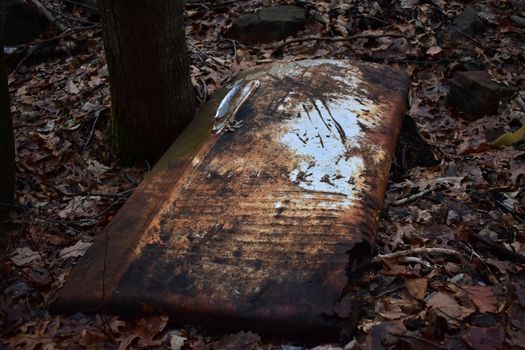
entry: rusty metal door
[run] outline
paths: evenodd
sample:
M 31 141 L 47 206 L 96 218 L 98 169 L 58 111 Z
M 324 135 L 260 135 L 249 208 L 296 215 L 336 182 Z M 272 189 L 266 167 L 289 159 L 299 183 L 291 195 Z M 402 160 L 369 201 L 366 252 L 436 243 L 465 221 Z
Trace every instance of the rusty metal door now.
M 385 66 L 330 60 L 308 60 L 257 67 L 244 73 L 233 83 L 215 95 L 173 145 L 109 225 L 105 233 L 76 266 L 54 306 L 61 312 L 93 311 L 102 305 L 110 311 L 118 313 L 165 312 L 182 321 L 192 321 L 217 329 L 251 329 L 276 335 L 336 338 L 342 330 L 352 326 L 352 306 L 340 303 L 349 274 L 369 263 L 374 250 L 374 232 L 381 207 L 397 136 L 406 107 L 408 80 L 404 73 Z

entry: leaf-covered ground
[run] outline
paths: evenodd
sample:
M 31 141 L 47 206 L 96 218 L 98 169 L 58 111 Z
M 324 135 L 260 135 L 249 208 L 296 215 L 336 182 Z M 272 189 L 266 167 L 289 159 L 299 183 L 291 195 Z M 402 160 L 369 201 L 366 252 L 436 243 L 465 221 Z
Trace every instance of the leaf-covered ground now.
M 525 143 L 496 147 L 490 143 L 502 133 L 517 130 L 525 120 L 525 30 L 510 18 L 524 10 L 522 1 L 489 0 L 470 3 L 483 22 L 483 29 L 470 34 L 453 29 L 455 18 L 464 11 L 467 1 L 420 0 L 332 1 L 211 0 L 188 2 L 186 9 L 188 47 L 192 62 L 192 78 L 201 102 L 241 70 L 263 63 L 308 58 L 337 58 L 379 62 L 400 67 L 411 76 L 410 117 L 400 141 L 377 234 L 378 254 L 368 271 L 353 278 L 353 289 L 363 300 L 357 335 L 343 344 L 318 344 L 322 349 L 525 349 Z M 100 349 L 154 348 L 179 349 L 295 349 L 315 347 L 264 339 L 248 331 L 229 335 L 209 335 L 197 326 L 174 324 L 165 316 L 131 320 L 103 314 L 63 316 L 50 314 L 48 308 L 71 269 L 140 182 L 150 164 L 122 167 L 109 151 L 109 96 L 107 70 L 98 26 L 61 36 L 28 55 L 26 51 L 12 63 L 9 79 L 17 152 L 17 205 L 10 209 L 11 224 L 3 223 L 0 241 L 0 348 L 31 349 L 77 348 Z M 266 5 L 295 4 L 307 8 L 310 22 L 298 37 L 314 36 L 327 37 L 390 33 L 396 37 L 364 38 L 340 41 L 310 40 L 279 47 L 282 42 L 244 46 L 223 36 L 240 13 L 252 12 Z M 455 71 L 488 70 L 493 80 L 512 87 L 516 93 L 500 105 L 499 113 L 468 121 L 448 104 L 446 97 Z M 60 6 L 69 17 L 85 18 L 82 8 Z M 51 31 L 38 41 L 56 38 L 60 33 Z M 80 24 L 65 18 L 70 27 Z

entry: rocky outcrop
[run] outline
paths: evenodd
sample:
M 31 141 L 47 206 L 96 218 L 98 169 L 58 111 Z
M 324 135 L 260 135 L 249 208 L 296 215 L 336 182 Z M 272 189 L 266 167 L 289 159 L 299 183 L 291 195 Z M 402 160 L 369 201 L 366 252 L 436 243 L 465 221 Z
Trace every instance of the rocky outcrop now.
M 244 44 L 263 43 L 282 40 L 294 35 L 303 28 L 306 22 L 306 10 L 300 7 L 287 5 L 285 6 L 278 6 L 263 8 L 259 12 L 251 14 L 244 14 L 236 20 L 227 34 L 227 37 L 235 39 Z
M 466 5 L 462 13 L 453 20 L 454 28 L 465 34 L 473 36 L 477 33 L 484 31 L 485 27 L 485 24 L 482 18 L 480 18 L 473 7 Z
M 483 116 L 497 113 L 501 101 L 513 95 L 513 89 L 505 85 L 492 80 L 490 74 L 486 71 L 468 71 L 466 72 L 457 72 L 450 82 L 450 88 L 447 99 L 449 103 L 458 110 L 467 114 L 466 119 L 477 119 Z

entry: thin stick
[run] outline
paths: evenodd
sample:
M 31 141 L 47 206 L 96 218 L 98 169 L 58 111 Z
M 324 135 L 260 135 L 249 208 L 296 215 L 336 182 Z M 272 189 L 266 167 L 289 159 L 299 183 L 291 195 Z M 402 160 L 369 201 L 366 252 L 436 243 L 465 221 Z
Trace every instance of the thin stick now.
M 344 41 L 351 41 L 357 39 L 365 38 L 370 39 L 375 39 L 384 37 L 403 38 L 408 41 L 408 39 L 405 35 L 401 34 L 360 34 L 356 35 L 343 37 L 342 36 L 336 37 L 330 37 L 310 36 L 299 38 L 295 38 L 289 39 L 284 42 L 280 45 L 275 48 L 273 52 L 280 50 L 285 47 L 293 43 L 308 41 L 316 40 L 317 41 L 327 41 L 331 42 Z
M 525 264 L 525 256 L 507 249 L 505 246 L 497 242 L 494 242 L 480 235 L 481 234 L 474 233 L 473 236 L 482 243 L 487 246 L 492 250 L 494 254 L 501 258 L 517 263 L 521 264 Z
M 38 50 L 67 37 L 79 31 L 85 31 L 99 26 L 99 24 L 93 24 L 95 25 L 84 27 L 80 27 L 68 29 L 61 34 L 57 36 L 50 39 L 30 44 L 25 47 L 25 50 L 27 50 L 27 54 L 20 60 L 16 67 L 14 71 L 17 72 L 29 57 L 33 54 Z
M 473 37 L 454 27 L 451 28 L 461 35 L 479 45 L 483 48 L 486 49 L 487 47 L 487 45 Z
M 394 252 L 394 253 L 378 255 L 374 259 L 375 262 L 378 262 L 383 259 L 392 259 L 390 260 L 396 259 L 402 257 L 410 256 L 419 254 L 440 255 L 445 255 L 452 256 L 456 257 L 460 259 L 464 257 L 464 254 L 454 250 L 445 248 L 428 248 L 425 247 L 421 248 L 417 248 L 406 250 Z
M 441 349 L 445 350 L 449 348 L 447 348 L 442 346 L 436 343 L 430 341 L 424 338 L 412 335 L 406 334 L 392 334 L 393 336 L 406 339 L 411 339 L 419 341 L 429 346 L 429 347 L 433 347 L 437 349 Z
M 393 205 L 398 206 L 404 205 L 408 203 L 410 203 L 418 199 L 423 197 L 428 194 L 432 192 L 433 190 L 434 189 L 430 188 L 423 191 L 419 192 L 407 197 L 397 200 L 392 203 Z
M 88 137 L 85 142 L 82 149 L 82 152 L 85 152 L 87 148 L 87 147 L 91 140 L 94 134 L 97 123 L 100 117 L 101 113 L 106 107 L 104 106 L 103 108 L 96 111 L 95 114 L 95 119 L 90 130 Z

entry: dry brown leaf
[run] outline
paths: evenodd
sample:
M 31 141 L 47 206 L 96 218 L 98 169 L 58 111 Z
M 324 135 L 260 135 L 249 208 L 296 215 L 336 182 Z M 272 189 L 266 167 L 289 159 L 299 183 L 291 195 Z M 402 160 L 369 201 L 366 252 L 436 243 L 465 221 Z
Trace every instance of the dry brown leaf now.
M 429 296 L 426 300 L 426 304 L 433 309 L 434 309 L 443 316 L 447 318 L 451 318 L 460 320 L 471 314 L 475 310 L 468 309 L 463 307 L 458 304 L 454 298 L 447 294 L 442 292 L 435 292 Z
M 433 46 L 428 49 L 427 49 L 426 53 L 433 56 L 438 54 L 442 52 L 442 48 L 438 46 Z
M 66 259 L 72 257 L 79 257 L 84 255 L 86 251 L 92 244 L 93 243 L 87 243 L 80 240 L 72 246 L 65 248 L 60 251 L 58 255 L 60 259 Z
M 14 252 L 10 259 L 18 266 L 22 266 L 27 265 L 36 260 L 40 259 L 40 254 L 36 251 L 34 251 L 28 247 L 23 247 L 21 248 L 17 248 Z
M 425 278 L 416 278 L 414 279 L 405 279 L 405 285 L 410 294 L 419 300 L 423 300 L 426 294 L 426 292 L 428 284 L 428 280 Z
M 505 332 L 503 328 L 499 327 L 484 328 L 476 327 L 470 327 L 462 337 L 463 340 L 472 348 L 478 350 L 500 350 L 504 349 L 504 342 Z
M 492 313 L 496 313 L 498 309 L 498 300 L 496 296 L 491 288 L 486 286 L 467 286 L 465 290 L 473 303 L 482 314 L 488 312 Z
M 163 337 L 159 337 L 160 333 L 165 327 L 168 320 L 168 316 L 158 316 L 139 320 L 135 326 L 128 332 L 120 338 L 119 350 L 124 350 L 136 340 L 139 347 L 153 347 L 160 346 L 164 341 Z

